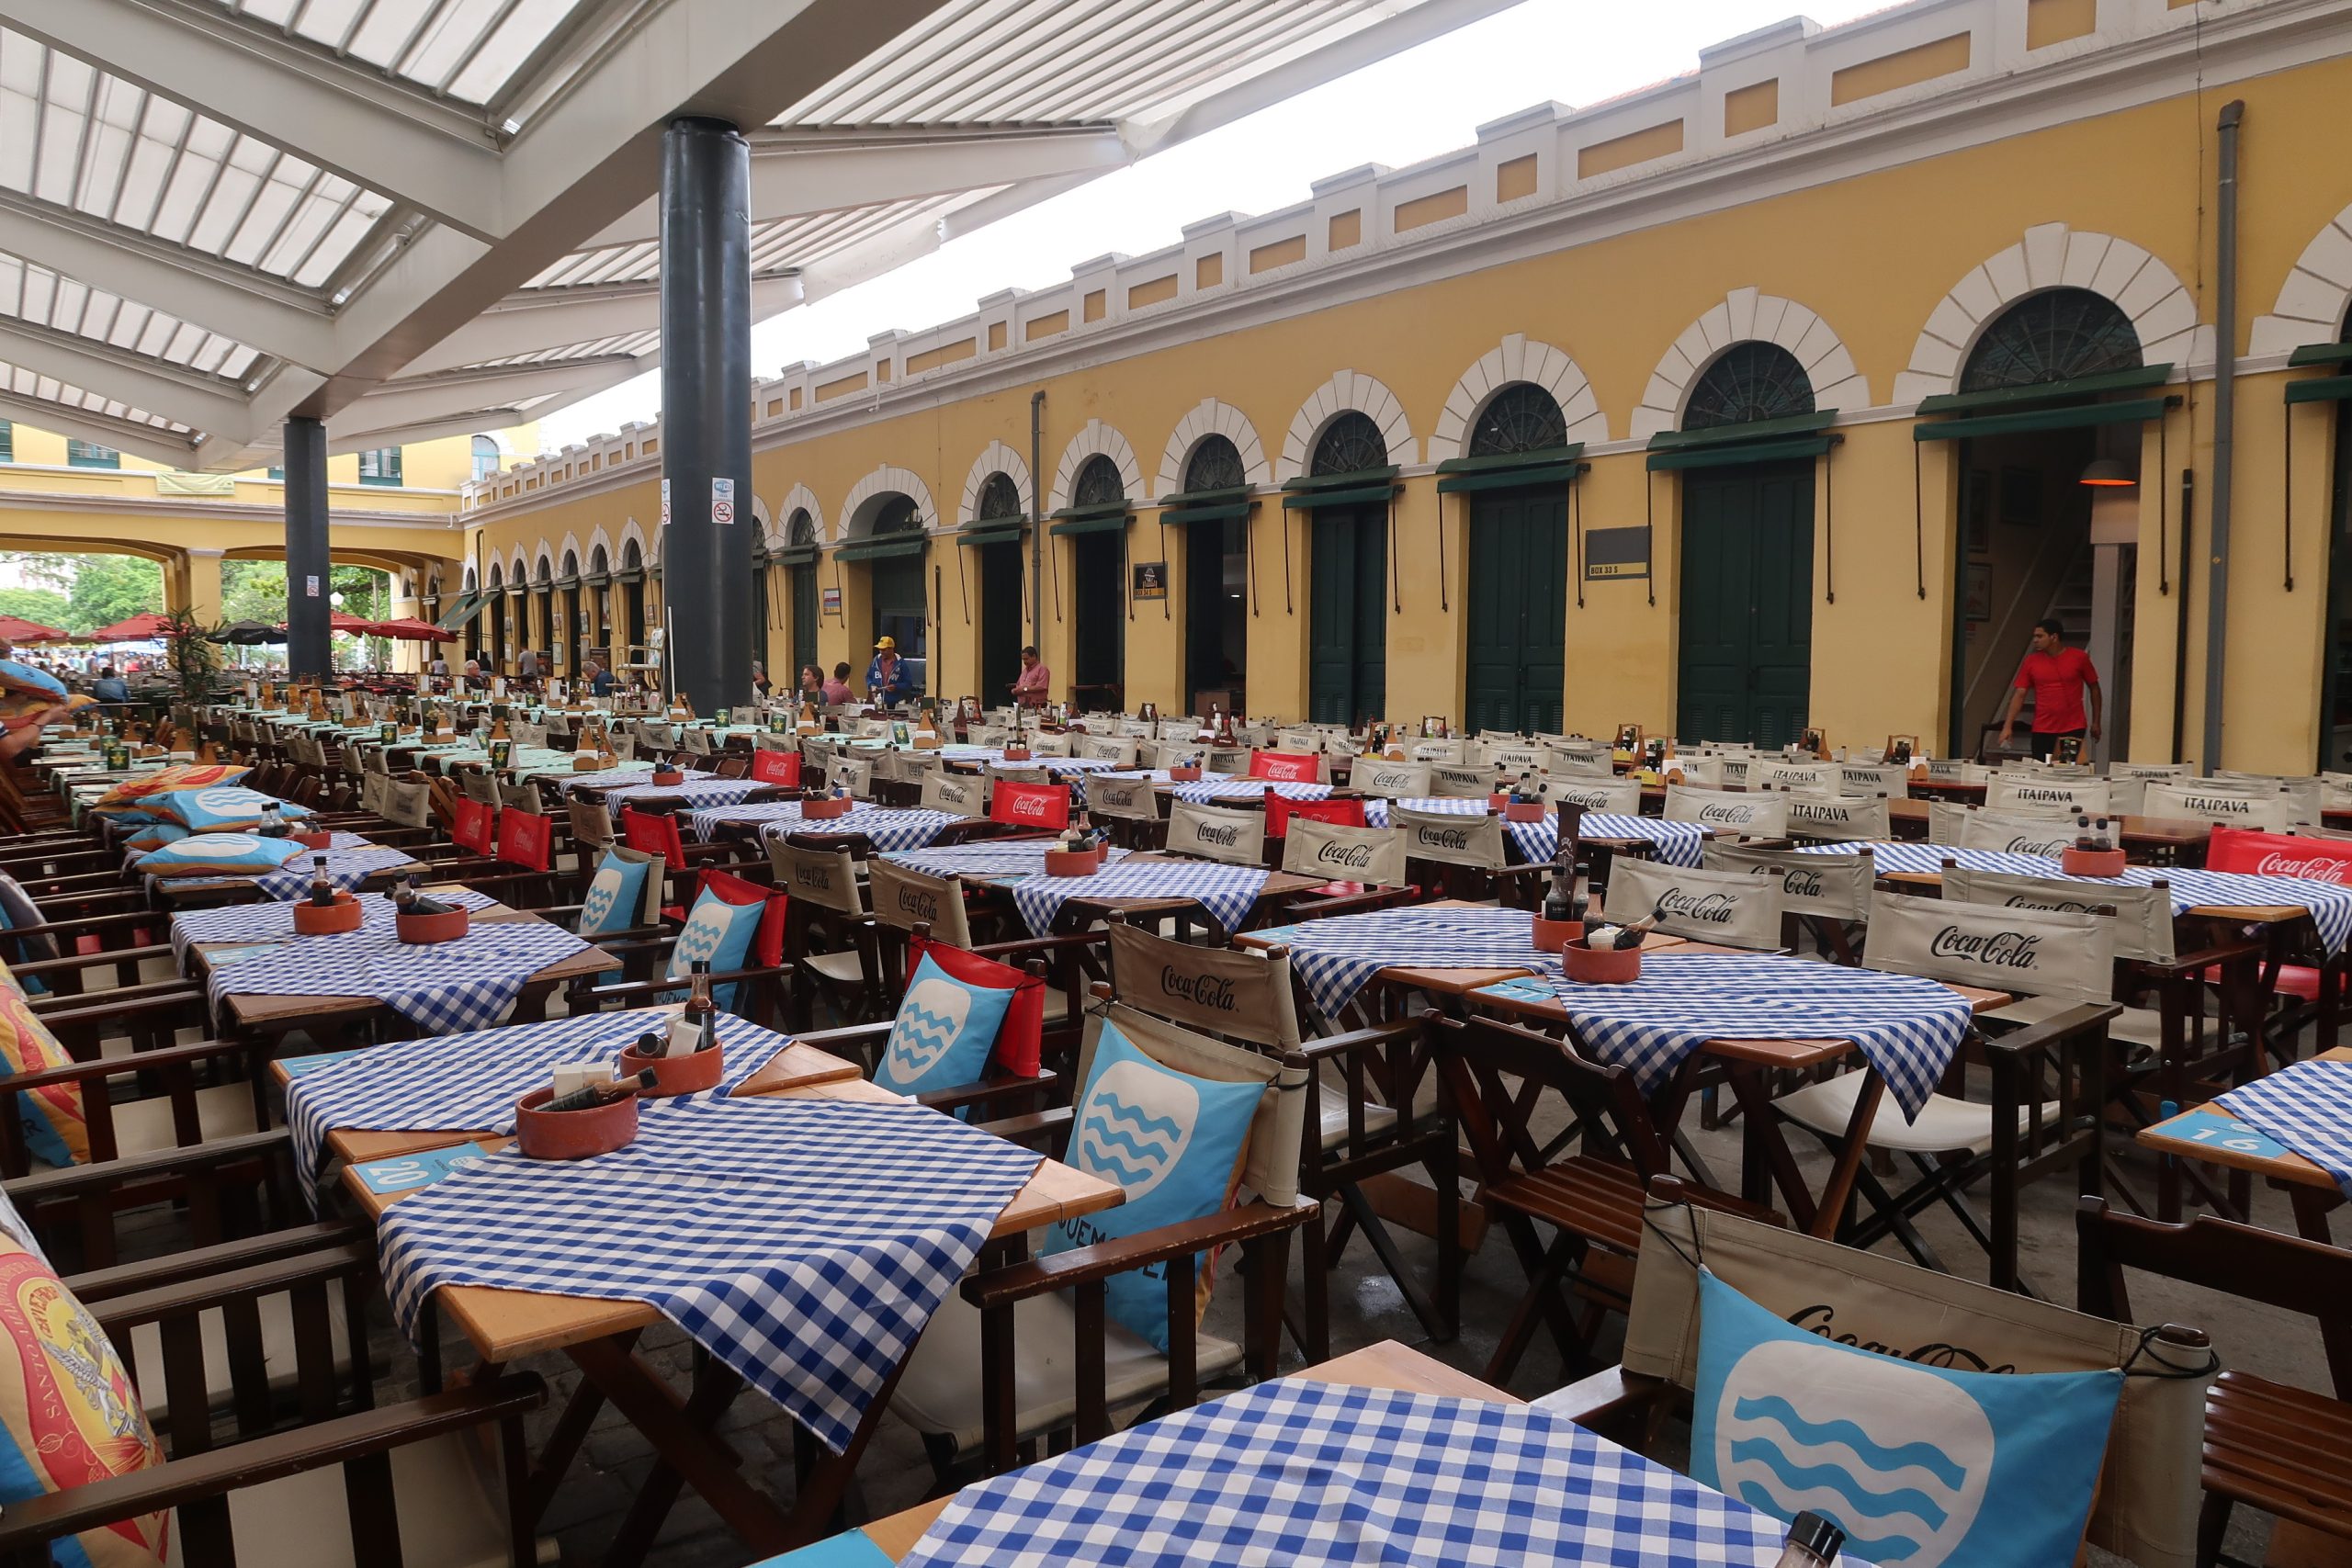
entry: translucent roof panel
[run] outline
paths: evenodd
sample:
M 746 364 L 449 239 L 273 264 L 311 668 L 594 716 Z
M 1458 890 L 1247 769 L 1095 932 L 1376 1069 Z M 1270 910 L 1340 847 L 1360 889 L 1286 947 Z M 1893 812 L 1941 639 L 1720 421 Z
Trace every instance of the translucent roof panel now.
M 234 340 L 0 253 L 0 314 L 37 326 L 79 336 L 173 366 L 241 384 L 263 358 L 256 351 Z
M 7 364 L 0 363 L 0 389 L 21 399 L 57 404 L 64 408 L 151 426 L 156 429 L 180 434 L 188 434 L 190 427 L 121 402 Z
M 590 8 L 589 0 L 211 0 L 222 8 L 345 59 L 366 62 L 386 74 L 464 104 L 490 106 L 576 13 Z
M 390 199 L 5 28 L 0 29 L 0 187 L 309 288 L 322 288 L 392 208 Z

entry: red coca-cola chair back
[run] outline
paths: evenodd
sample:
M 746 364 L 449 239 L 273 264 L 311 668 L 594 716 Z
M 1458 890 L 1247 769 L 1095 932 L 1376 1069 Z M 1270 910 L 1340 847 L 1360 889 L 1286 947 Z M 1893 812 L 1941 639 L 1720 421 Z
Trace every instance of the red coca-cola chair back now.
M 994 785 L 989 807 L 989 819 L 994 822 L 1027 828 L 1058 829 L 1068 826 L 1069 818 L 1069 791 L 1067 785 L 1031 784 L 1000 780 Z
M 1312 754 L 1252 750 L 1247 777 L 1284 782 L 1317 783 L 1320 776 L 1320 759 Z
M 2352 841 L 2324 840 L 2217 826 L 2211 832 L 2205 864 L 2209 871 L 2262 875 L 2302 877 L 2352 886 Z
M 538 872 L 548 872 L 551 865 L 551 819 L 544 815 L 509 807 L 499 814 L 496 859 Z
M 660 855 L 671 872 L 683 873 L 687 870 L 683 842 L 674 817 L 666 814 L 644 813 L 624 805 L 620 814 L 620 826 L 624 842 L 629 847 L 644 852 Z
M 1329 799 L 1318 801 L 1295 801 L 1270 790 L 1265 796 L 1265 829 L 1268 838 L 1278 839 L 1286 836 L 1288 821 L 1295 816 L 1332 824 L 1362 828 L 1368 825 L 1363 802 L 1360 799 Z
M 698 891 L 707 891 L 724 901 L 739 906 L 763 902 L 766 905 L 753 937 L 752 954 L 753 966 L 770 968 L 782 965 L 789 896 L 782 889 L 751 881 L 718 868 L 705 868 L 701 873 Z
M 498 808 L 491 804 L 462 796 L 455 803 L 450 838 L 454 843 L 476 855 L 488 857 L 492 854 Z
M 1008 1072 L 1035 1078 L 1040 1072 L 1043 1019 L 1047 988 L 1044 977 L 919 934 L 910 939 L 906 983 L 911 985 L 914 972 L 927 953 L 951 978 L 973 987 L 1012 990 L 1013 996 L 999 1031 L 990 1057 Z
M 766 750 L 752 753 L 749 777 L 758 782 L 790 788 L 798 788 L 801 773 L 801 759 L 797 753 Z

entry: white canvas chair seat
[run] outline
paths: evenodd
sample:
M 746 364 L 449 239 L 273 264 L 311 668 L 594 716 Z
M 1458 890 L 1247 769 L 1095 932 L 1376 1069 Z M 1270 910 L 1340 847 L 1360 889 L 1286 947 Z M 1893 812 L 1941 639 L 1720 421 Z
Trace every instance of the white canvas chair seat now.
M 1321 1097 L 1319 1117 L 1319 1146 L 1327 1152 L 1344 1145 L 1350 1136 L 1349 1109 L 1343 1090 L 1336 1095 L 1328 1092 Z M 1365 1106 L 1364 1127 L 1368 1136 L 1376 1136 L 1394 1125 L 1397 1119 L 1396 1111 L 1387 1105 L 1370 1103 Z
M 2066 814 L 2087 813 L 2095 817 L 2111 812 L 2110 789 L 2107 781 L 2088 778 L 2077 779 L 2054 778 L 2039 773 L 2002 773 L 1989 780 L 1984 806 L 1995 810 L 2024 808 L 2059 811 Z
M 1180 799 L 1171 801 L 1165 846 L 1168 853 L 1245 866 L 1261 866 L 1264 857 L 1264 818 L 1261 810 L 1240 811 L 1204 807 Z
M 850 951 L 808 953 L 799 962 L 827 980 L 845 985 L 861 983 L 865 977 L 863 960 L 858 953 Z
M 1785 905 L 1781 886 L 1773 878 L 1753 876 L 1738 871 L 1690 870 L 1658 862 L 1624 858 L 1612 861 L 1605 900 L 1614 920 L 1637 919 L 1661 908 L 1657 928 L 1673 935 L 1736 948 L 1779 951 Z
M 1959 1152 L 1981 1155 L 1989 1150 L 1993 1140 L 1994 1107 L 1988 1103 L 1962 1100 L 1939 1094 L 1931 1096 L 1915 1121 L 1906 1123 L 1899 1113 L 1883 1108 L 1873 1118 L 1863 1141 L 1871 1147 L 1898 1153 L 1926 1156 Z M 1813 1131 L 1832 1137 L 1843 1137 L 1868 1075 L 1855 1070 L 1792 1091 L 1773 1101 L 1780 1113 Z M 2054 1101 L 2041 1107 L 2042 1117 L 2054 1120 L 2063 1108 Z M 2020 1130 L 2028 1125 L 2030 1113 L 2022 1106 L 2017 1113 Z
M 1639 814 L 1642 784 L 1636 778 L 1585 779 L 1551 775 L 1541 781 L 1541 795 L 1553 805 L 1576 805 L 1586 811 L 1627 816 Z
M 179 1147 L 169 1096 L 156 1096 L 112 1104 L 111 1111 L 119 1157 L 128 1158 Z M 222 1084 L 197 1089 L 194 1096 L 201 1143 L 252 1134 L 256 1130 L 250 1087 L 241 1084 Z M 36 1156 L 32 1160 L 33 1168 L 51 1168 Z
M 2162 1014 L 2157 1010 L 2124 1007 L 2109 1026 L 2109 1038 L 2151 1050 L 2162 1047 Z M 2030 1026 L 2061 1015 L 2078 1004 L 2062 998 L 2021 997 L 1983 1015 L 2000 1023 Z
M 255 1303 L 263 1362 L 269 1390 L 275 1394 L 291 1391 L 299 1382 L 299 1362 L 290 1297 L 281 1292 L 259 1296 Z M 161 1329 L 150 1321 L 131 1325 L 130 1351 L 130 1370 L 142 1404 L 152 1422 L 160 1427 L 168 1422 L 169 1412 Z M 230 1408 L 237 1391 L 232 1381 L 224 1313 L 216 1308 L 200 1314 L 198 1322 L 205 1368 L 209 1408 L 218 1411 Z M 346 1378 L 351 1362 L 346 1314 L 336 1306 L 327 1313 L 336 1378 Z
M 1697 823 L 1723 833 L 1741 837 L 1780 838 L 1788 831 L 1789 795 L 1783 792 L 1737 791 L 1670 784 L 1666 786 L 1663 817 L 1665 820 Z

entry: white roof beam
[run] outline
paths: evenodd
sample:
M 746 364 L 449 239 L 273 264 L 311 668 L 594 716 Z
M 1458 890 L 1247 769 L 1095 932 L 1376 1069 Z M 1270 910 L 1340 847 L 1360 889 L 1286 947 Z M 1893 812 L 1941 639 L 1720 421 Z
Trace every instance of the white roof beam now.
M 388 446 L 428 441 L 450 436 L 469 435 L 509 428 L 527 422 L 532 416 L 512 407 L 477 410 L 402 426 L 361 429 L 355 425 L 346 431 L 339 427 L 343 422 L 331 422 L 327 444 L 330 456 L 345 455 Z M 345 412 L 354 414 L 368 407 L 365 399 Z
M 0 321 L 0 362 L 240 442 L 253 428 L 247 405 L 241 394 L 217 378 L 182 372 L 89 340 L 12 321 Z
M 752 137 L 751 213 L 754 223 L 1079 174 L 1093 175 L 1129 164 L 1130 153 L 1116 127 L 1075 125 L 1063 128 L 916 128 L 899 131 L 848 132 L 763 130 Z M 649 199 L 583 243 L 582 250 L 647 243 L 658 237 L 658 202 Z
M 0 190 L 0 249 L 66 277 L 220 333 L 271 356 L 319 370 L 334 366 L 334 323 L 324 310 L 301 291 L 205 255 L 108 225 L 10 191 Z
M 639 374 L 640 366 L 632 355 L 612 355 L 538 364 L 488 367 L 385 383 L 330 418 L 331 432 L 358 434 L 404 428 L 416 423 L 508 407 L 556 394 L 581 394 L 600 389 Z
M 40 398 L 24 397 L 0 387 L 0 412 L 48 432 L 106 446 L 150 460 L 179 468 L 193 468 L 199 449 L 191 436 Z M 38 492 L 0 492 L 0 506 L 17 505 L 46 506 L 51 499 Z
M 659 280 L 641 283 L 526 290 L 514 294 L 403 367 L 402 378 L 421 376 L 577 344 L 583 344 L 657 329 L 661 321 Z M 770 276 L 752 278 L 752 310 L 754 320 L 800 303 L 801 292 L 797 276 Z
M 0 0 L 0 22 L 99 68 L 334 172 L 478 237 L 493 238 L 504 231 L 500 158 L 490 128 L 477 116 L 389 80 L 379 73 L 239 18 L 214 5 L 186 6 L 160 0 Z

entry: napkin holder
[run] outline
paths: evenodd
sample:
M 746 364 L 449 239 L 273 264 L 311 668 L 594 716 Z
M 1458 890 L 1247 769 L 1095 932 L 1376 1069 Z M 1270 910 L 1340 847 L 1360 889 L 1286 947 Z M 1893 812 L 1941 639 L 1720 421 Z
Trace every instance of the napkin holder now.
M 1561 948 L 1566 978 L 1577 984 L 1628 984 L 1639 979 L 1642 948 L 1597 950 L 1589 947 L 1580 936 Z
M 830 820 L 846 816 L 855 804 L 850 797 L 820 796 L 805 800 L 802 805 L 801 814 L 803 820 Z
M 619 1059 L 622 1077 L 630 1078 L 648 1069 L 656 1074 L 656 1086 L 644 1091 L 644 1098 L 662 1099 L 704 1091 L 716 1088 L 723 1074 L 724 1042 L 677 1057 L 640 1054 L 634 1043 L 624 1050 Z
M 1029 746 L 1019 744 L 1008 744 L 1001 749 L 1002 759 L 1006 761 L 1027 761 L 1033 759 Z
M 1568 942 L 1582 942 L 1585 922 L 1578 920 L 1550 920 L 1538 916 L 1532 921 L 1532 944 L 1538 952 L 1560 953 Z
M 1102 869 L 1105 859 L 1103 848 L 1097 848 L 1080 851 L 1068 851 L 1056 848 L 1046 849 L 1044 855 L 1044 868 L 1046 875 L 1058 877 L 1076 877 L 1091 876 Z
M 2098 851 L 2066 848 L 2061 854 L 2061 867 L 2065 875 L 2080 877 L 2114 878 L 2122 875 L 2127 866 L 2127 854 L 2123 850 Z
M 395 919 L 396 936 L 400 942 L 419 945 L 435 944 L 461 939 L 468 933 L 469 927 L 469 910 L 461 908 L 438 913 L 422 914 L 397 914 Z
M 609 1153 L 628 1145 L 638 1134 L 639 1114 L 638 1095 L 582 1111 L 551 1112 L 539 1109 L 554 1097 L 553 1088 L 542 1087 L 522 1097 L 515 1105 L 515 1132 L 522 1153 L 528 1158 L 547 1160 L 578 1160 Z
M 571 762 L 571 770 L 575 773 L 591 773 L 600 771 L 603 762 L 598 753 L 593 750 L 583 750 L 574 753 Z
M 337 934 L 357 930 L 363 923 L 364 910 L 357 899 L 348 892 L 337 890 L 334 904 L 322 907 L 302 900 L 292 905 L 292 925 L 296 933 L 302 935 Z

